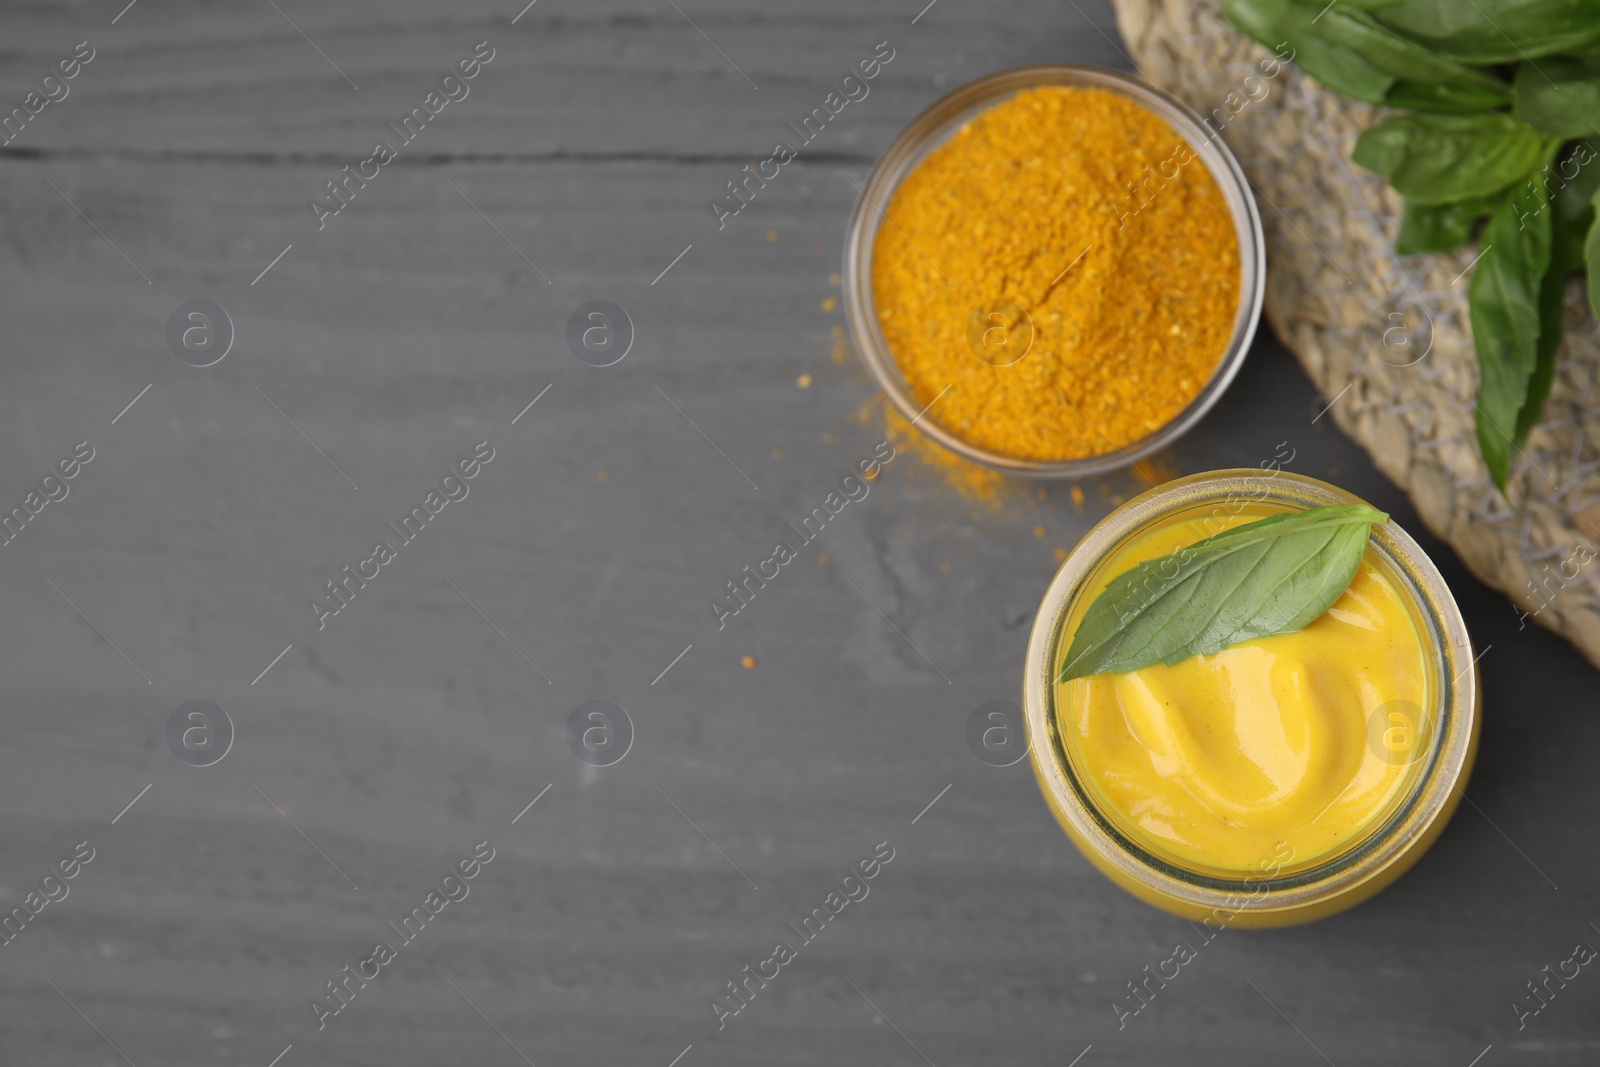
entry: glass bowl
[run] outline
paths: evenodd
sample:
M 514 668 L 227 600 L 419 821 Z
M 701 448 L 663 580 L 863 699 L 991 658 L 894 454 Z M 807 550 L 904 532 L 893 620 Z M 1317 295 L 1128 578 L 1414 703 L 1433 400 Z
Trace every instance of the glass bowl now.
M 1172 443 L 1208 413 L 1236 374 L 1255 334 L 1264 298 L 1265 252 L 1261 223 L 1249 184 L 1230 151 L 1185 104 L 1130 75 L 1094 67 L 1043 64 L 996 73 L 958 88 L 929 107 L 898 135 L 872 170 L 850 220 L 845 241 L 841 288 L 854 347 L 883 392 L 901 414 L 939 444 L 966 459 L 1003 472 L 1026 476 L 1076 478 L 1120 468 Z M 971 118 L 1018 92 L 1042 86 L 1102 88 L 1130 99 L 1168 122 L 1210 171 L 1232 214 L 1240 255 L 1240 294 L 1231 338 L 1210 377 L 1193 401 L 1160 429 L 1127 446 L 1093 456 L 1061 461 L 1035 461 L 995 452 L 973 444 L 946 428 L 913 397 L 881 332 L 872 295 L 872 254 L 882 215 L 904 177 Z
M 1381 731 L 1377 740 L 1408 767 L 1408 782 L 1396 800 L 1343 849 L 1290 866 L 1262 865 L 1260 872 L 1224 871 L 1155 851 L 1124 830 L 1116 812 L 1105 810 L 1059 729 L 1056 673 L 1089 589 L 1104 564 L 1122 547 L 1170 519 L 1238 512 L 1246 504 L 1293 512 L 1324 505 L 1365 503 L 1352 494 L 1321 481 L 1283 471 L 1242 469 L 1198 474 L 1168 482 L 1125 503 L 1089 532 L 1064 562 L 1049 587 L 1034 622 L 1027 649 L 1023 701 L 1030 756 L 1040 787 L 1058 821 L 1086 858 L 1121 887 L 1150 904 L 1189 919 L 1246 927 L 1281 926 L 1320 918 L 1351 907 L 1387 886 L 1425 852 L 1454 813 L 1475 757 L 1480 717 L 1478 680 L 1471 642 L 1459 609 L 1437 569 L 1416 542 L 1392 521 L 1374 529 L 1368 555 L 1405 599 L 1427 656 L 1429 700 L 1399 751 Z

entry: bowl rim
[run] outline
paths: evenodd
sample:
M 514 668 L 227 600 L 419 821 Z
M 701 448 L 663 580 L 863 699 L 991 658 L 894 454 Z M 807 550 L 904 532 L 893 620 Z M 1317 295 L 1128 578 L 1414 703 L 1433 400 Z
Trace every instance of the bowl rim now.
M 1282 470 L 1235 468 L 1190 475 L 1151 489 L 1115 509 L 1081 540 L 1053 577 L 1032 626 L 1026 656 L 1023 701 L 1029 756 L 1044 794 L 1073 839 L 1102 869 L 1112 870 L 1150 894 L 1197 908 L 1255 912 L 1284 912 L 1310 908 L 1338 899 L 1406 860 L 1414 847 L 1430 842 L 1437 821 L 1454 813 L 1454 792 L 1463 789 L 1475 748 L 1479 695 L 1475 659 L 1465 621 L 1441 574 L 1422 548 L 1393 519 L 1373 530 L 1373 544 L 1400 573 L 1407 595 L 1426 625 L 1437 686 L 1432 749 L 1407 798 L 1362 844 L 1318 862 L 1277 875 L 1240 873 L 1237 879 L 1185 873 L 1168 863 L 1148 863 L 1149 853 L 1128 843 L 1077 782 L 1056 728 L 1054 658 L 1077 592 L 1107 557 L 1153 523 L 1186 506 L 1243 497 L 1300 508 L 1331 504 L 1366 503 L 1354 494 L 1320 480 Z
M 1190 404 L 1159 429 L 1132 444 L 1092 456 L 1068 460 L 1039 461 L 1006 455 L 974 445 L 930 418 L 919 428 L 943 447 L 970 461 L 1010 474 L 1049 478 L 1077 478 L 1124 468 L 1177 440 L 1210 411 L 1239 371 L 1257 332 L 1265 295 L 1266 263 L 1264 234 L 1252 187 L 1222 138 L 1210 132 L 1199 115 L 1180 100 L 1133 75 L 1101 67 L 1066 64 L 1042 64 L 1007 69 L 978 78 L 943 95 L 905 126 L 879 158 L 858 194 L 846 232 L 840 281 L 846 317 L 857 353 L 884 394 L 911 426 L 920 424 L 939 398 L 920 408 L 907 387 L 879 325 L 872 299 L 872 252 L 883 209 L 899 185 L 931 149 L 980 112 L 1023 90 L 1051 85 L 1106 89 L 1131 99 L 1165 120 L 1207 166 L 1228 204 L 1240 245 L 1240 298 L 1229 343 L 1208 380 Z

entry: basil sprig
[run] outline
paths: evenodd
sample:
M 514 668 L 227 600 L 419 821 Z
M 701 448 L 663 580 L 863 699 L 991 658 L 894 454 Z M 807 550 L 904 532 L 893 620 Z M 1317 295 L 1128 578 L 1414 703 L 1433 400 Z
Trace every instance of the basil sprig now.
M 1337 505 L 1275 515 L 1228 529 L 1171 554 L 1142 563 L 1114 578 L 1086 610 L 1061 667 L 1059 681 L 1105 673 L 1126 673 L 1159 663 L 1171 665 L 1195 655 L 1211 654 L 1255 638 L 1299 631 L 1330 608 L 1350 585 L 1360 565 L 1372 525 L 1387 522 L 1387 514 L 1365 505 Z
M 1294 62 L 1335 92 L 1408 112 L 1388 118 L 1362 133 L 1353 160 L 1387 178 L 1406 200 L 1396 247 L 1400 254 L 1451 251 L 1467 243 L 1484 218 L 1487 222 L 1468 297 L 1480 378 L 1477 418 L 1480 449 L 1495 483 L 1505 492 L 1513 459 L 1539 419 L 1550 389 L 1562 327 L 1562 298 L 1569 275 L 1587 269 L 1590 308 L 1600 317 L 1600 146 L 1600 0 L 1333 0 L 1221 0 L 1224 13 L 1243 32 L 1281 53 L 1285 43 L 1295 49 Z

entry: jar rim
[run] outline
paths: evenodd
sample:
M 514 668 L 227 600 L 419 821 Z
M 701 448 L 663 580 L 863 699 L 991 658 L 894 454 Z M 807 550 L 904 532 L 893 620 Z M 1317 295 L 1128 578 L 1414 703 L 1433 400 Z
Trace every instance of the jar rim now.
M 880 157 L 861 190 L 846 231 L 840 282 L 844 309 L 854 347 L 879 388 L 902 416 L 941 446 L 970 461 L 1014 475 L 1055 478 L 1082 477 L 1122 468 L 1176 441 L 1210 411 L 1238 373 L 1258 328 L 1265 295 L 1266 251 L 1261 219 L 1251 187 L 1234 155 L 1187 104 L 1133 75 L 1091 65 L 1043 64 L 1000 71 L 969 82 L 937 100 L 903 128 Z M 933 149 L 973 117 L 1011 95 L 1044 85 L 1105 89 L 1129 99 L 1166 121 L 1206 166 L 1228 205 L 1239 245 L 1240 289 L 1231 337 L 1210 377 L 1191 402 L 1168 422 L 1140 440 L 1096 455 L 1067 460 L 1039 461 L 999 453 L 973 444 L 943 426 L 911 393 L 878 320 L 872 292 L 873 250 L 882 215 L 899 185 Z
M 1057 725 L 1055 659 L 1076 599 L 1085 583 L 1111 554 L 1162 519 L 1192 506 L 1242 499 L 1299 510 L 1320 505 L 1366 503 L 1352 493 L 1316 479 L 1286 471 L 1243 468 L 1195 474 L 1158 486 L 1123 504 L 1094 527 L 1067 556 L 1048 588 L 1029 637 L 1023 698 L 1030 757 L 1041 787 L 1077 843 L 1095 860 L 1151 893 L 1195 908 L 1252 912 L 1286 912 L 1336 900 L 1402 860 L 1454 806 L 1453 796 L 1473 755 L 1479 686 L 1471 642 L 1458 606 L 1438 570 L 1420 546 L 1393 520 L 1373 530 L 1373 545 L 1404 581 L 1401 591 L 1425 622 L 1421 634 L 1435 673 L 1432 749 L 1402 802 L 1359 843 L 1319 861 L 1281 873 L 1204 874 L 1181 866 L 1128 838 L 1100 808 L 1072 765 Z

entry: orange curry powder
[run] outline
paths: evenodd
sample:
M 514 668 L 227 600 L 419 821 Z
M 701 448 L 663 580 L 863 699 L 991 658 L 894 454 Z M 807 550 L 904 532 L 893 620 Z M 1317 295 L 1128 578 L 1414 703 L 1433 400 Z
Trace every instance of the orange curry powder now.
M 990 451 L 1034 461 L 1059 461 L 1109 453 L 1150 435 L 1181 412 L 1211 378 L 1231 338 L 1240 290 L 1239 248 L 1231 213 L 1208 168 L 1166 121 L 1127 98 L 1096 88 L 1042 87 L 1020 93 L 976 116 L 908 173 L 891 199 L 875 241 L 872 270 L 873 298 L 882 332 L 920 407 L 939 401 L 929 415 L 958 437 Z

